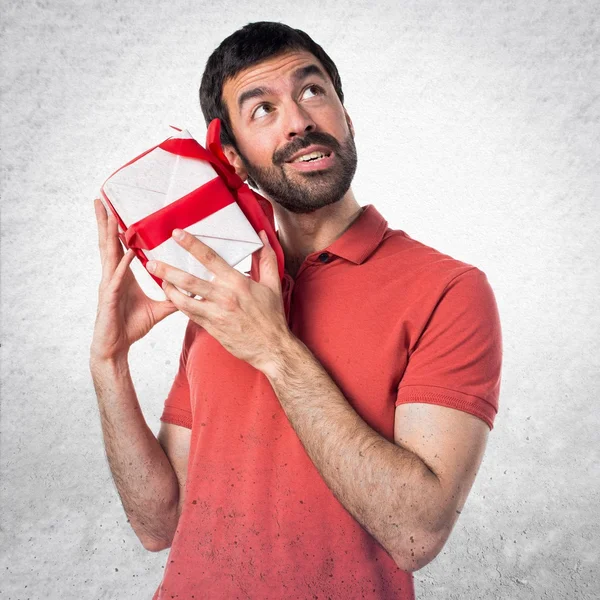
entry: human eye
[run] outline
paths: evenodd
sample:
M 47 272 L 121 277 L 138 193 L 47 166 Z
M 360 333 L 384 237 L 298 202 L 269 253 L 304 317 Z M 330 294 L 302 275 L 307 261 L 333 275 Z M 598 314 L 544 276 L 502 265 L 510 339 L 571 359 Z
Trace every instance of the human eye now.
M 312 84 L 307 86 L 302 93 L 302 98 L 311 98 L 317 96 L 324 95 L 324 89 L 320 86 L 316 84 Z
M 273 108 L 270 104 L 266 103 L 260 103 L 254 110 L 251 115 L 252 119 L 260 118 L 266 116 L 272 112 Z

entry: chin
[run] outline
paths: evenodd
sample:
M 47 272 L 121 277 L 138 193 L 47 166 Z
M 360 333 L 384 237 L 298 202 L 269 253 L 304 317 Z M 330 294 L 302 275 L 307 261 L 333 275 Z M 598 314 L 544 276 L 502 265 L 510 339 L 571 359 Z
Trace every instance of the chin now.
M 294 202 L 295 201 L 274 199 L 274 202 L 289 212 L 296 214 L 308 214 L 313 213 L 323 208 L 334 205 L 342 200 L 344 196 L 337 197 L 331 198 L 320 199 L 312 203 Z

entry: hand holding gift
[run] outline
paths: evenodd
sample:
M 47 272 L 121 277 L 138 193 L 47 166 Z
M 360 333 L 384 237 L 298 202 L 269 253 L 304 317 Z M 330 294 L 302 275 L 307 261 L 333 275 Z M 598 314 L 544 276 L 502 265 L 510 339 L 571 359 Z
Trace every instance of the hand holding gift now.
M 91 350 L 91 360 L 119 360 L 126 356 L 131 345 L 145 335 L 157 323 L 178 309 L 169 300 L 160 302 L 150 299 L 141 289 L 129 267 L 135 255 L 132 249 L 124 253 L 118 235 L 117 222 L 114 216 L 107 212 L 100 200 L 95 199 L 95 209 L 98 228 L 99 246 L 102 265 L 102 276 L 99 288 L 98 307 Z
M 158 261 L 151 261 L 146 265 L 149 271 L 163 280 L 163 290 L 176 307 L 193 321 L 202 327 L 233 355 L 264 372 L 277 358 L 277 350 L 290 334 L 284 308 L 276 254 L 263 230 L 260 235 L 263 246 L 256 255 L 258 270 L 258 282 L 246 277 L 232 267 L 212 249 L 193 236 L 181 230 L 174 230 L 173 237 L 181 247 L 202 264 L 213 274 L 210 282 Z

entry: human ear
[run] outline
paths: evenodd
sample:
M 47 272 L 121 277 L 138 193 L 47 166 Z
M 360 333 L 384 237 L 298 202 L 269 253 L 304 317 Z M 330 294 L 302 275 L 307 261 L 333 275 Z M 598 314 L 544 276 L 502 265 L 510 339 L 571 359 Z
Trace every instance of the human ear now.
M 355 138 L 355 132 L 353 124 L 351 119 L 346 109 L 344 109 L 346 120 L 353 139 Z
M 234 167 L 236 174 L 244 181 L 246 181 L 248 174 L 246 170 L 242 160 L 237 151 L 230 145 L 223 145 L 223 151 L 230 164 Z

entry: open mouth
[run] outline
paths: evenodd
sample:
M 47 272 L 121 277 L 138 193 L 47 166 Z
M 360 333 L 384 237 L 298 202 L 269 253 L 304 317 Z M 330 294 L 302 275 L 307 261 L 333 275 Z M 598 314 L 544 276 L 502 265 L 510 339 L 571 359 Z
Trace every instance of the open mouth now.
M 326 171 L 334 166 L 335 157 L 335 153 L 331 150 L 325 147 L 318 148 L 308 148 L 291 160 L 286 162 L 292 170 L 299 172 L 321 172 Z
M 317 161 L 331 156 L 331 152 L 315 151 L 301 156 L 289 162 L 294 163 L 308 163 Z

